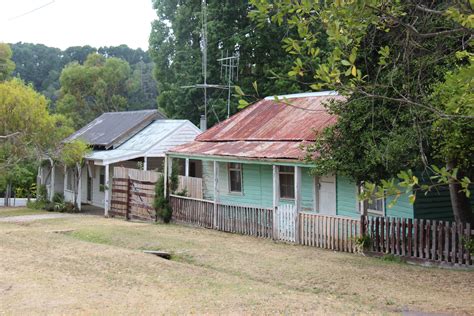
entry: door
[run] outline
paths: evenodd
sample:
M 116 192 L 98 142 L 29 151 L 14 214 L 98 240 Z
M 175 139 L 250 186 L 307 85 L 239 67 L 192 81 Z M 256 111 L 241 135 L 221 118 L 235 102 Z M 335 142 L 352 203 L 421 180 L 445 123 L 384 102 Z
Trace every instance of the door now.
M 325 215 L 336 215 L 336 181 L 335 176 L 331 175 L 332 176 L 323 176 L 319 178 L 319 213 Z

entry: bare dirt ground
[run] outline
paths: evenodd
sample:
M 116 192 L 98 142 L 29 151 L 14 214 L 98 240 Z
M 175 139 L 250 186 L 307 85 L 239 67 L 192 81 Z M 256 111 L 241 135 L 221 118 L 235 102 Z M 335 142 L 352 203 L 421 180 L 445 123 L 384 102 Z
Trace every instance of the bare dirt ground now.
M 89 216 L 18 223 L 0 223 L 0 314 L 224 314 L 400 314 L 406 312 L 417 312 L 469 315 L 474 313 L 474 273 L 413 266 L 350 254 L 338 253 L 314 248 L 276 243 L 272 241 L 202 229 L 173 225 L 159 225 L 135 223 Z M 142 253 L 144 249 L 170 251 L 174 256 L 170 261 Z

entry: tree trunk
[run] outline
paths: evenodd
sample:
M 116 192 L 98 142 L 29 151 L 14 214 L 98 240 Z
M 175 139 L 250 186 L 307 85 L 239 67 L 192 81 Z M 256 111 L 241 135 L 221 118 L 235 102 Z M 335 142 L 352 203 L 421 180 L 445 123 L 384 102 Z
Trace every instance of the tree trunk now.
M 451 201 L 454 217 L 456 222 L 468 222 L 474 224 L 473 216 L 469 198 L 466 196 L 465 192 L 462 192 L 462 187 L 460 183 L 452 179 L 451 179 L 449 184 L 449 188 Z M 447 164 L 447 169 L 451 170 L 455 168 L 456 164 L 454 160 L 449 160 Z M 457 178 L 462 178 L 463 176 L 462 172 L 458 171 Z

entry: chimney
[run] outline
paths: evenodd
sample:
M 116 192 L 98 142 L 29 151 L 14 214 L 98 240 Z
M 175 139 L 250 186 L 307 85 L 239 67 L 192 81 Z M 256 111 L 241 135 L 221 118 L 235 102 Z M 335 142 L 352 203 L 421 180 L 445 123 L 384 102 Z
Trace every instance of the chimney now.
M 207 130 L 207 120 L 205 116 L 203 115 L 201 115 L 200 120 L 200 128 L 202 132 L 203 130 L 203 132 Z

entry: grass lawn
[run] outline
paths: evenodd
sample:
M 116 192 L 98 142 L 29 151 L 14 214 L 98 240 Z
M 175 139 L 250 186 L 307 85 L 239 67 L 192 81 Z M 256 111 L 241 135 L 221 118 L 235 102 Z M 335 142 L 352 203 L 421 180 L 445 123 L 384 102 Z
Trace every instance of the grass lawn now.
M 165 314 L 352 314 L 399 314 L 404 311 L 456 314 L 474 314 L 474 272 L 425 268 L 314 248 L 276 243 L 272 241 L 202 229 L 173 225 L 158 225 L 126 222 L 122 220 L 84 216 L 75 218 L 44 220 L 27 223 L 0 223 L 0 314 Z M 174 256 L 171 261 L 141 252 L 145 249 L 170 251 Z
M 43 210 L 38 210 L 25 208 L 17 207 L 0 207 L 0 218 L 5 217 L 17 216 L 28 215 L 43 214 L 48 213 L 47 211 Z

